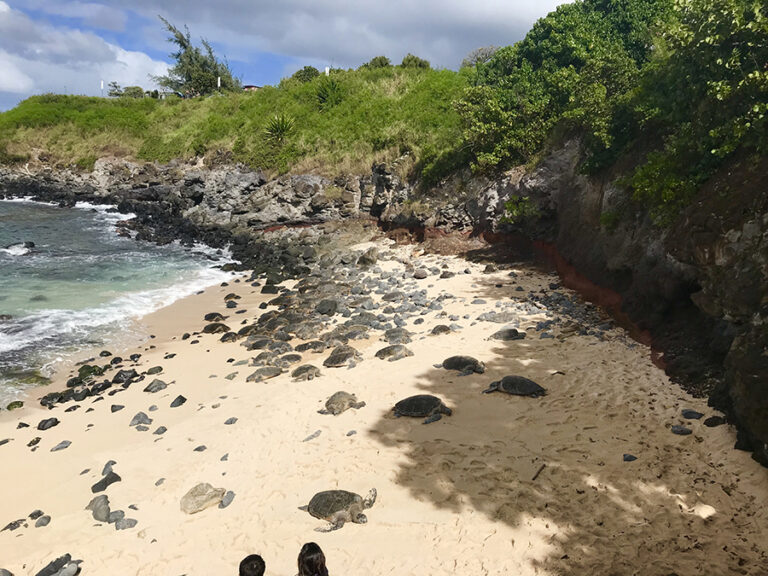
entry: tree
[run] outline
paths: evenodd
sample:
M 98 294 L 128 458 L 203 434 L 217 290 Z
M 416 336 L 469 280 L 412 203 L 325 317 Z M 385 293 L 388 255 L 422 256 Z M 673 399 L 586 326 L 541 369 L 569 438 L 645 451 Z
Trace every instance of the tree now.
M 144 98 L 144 91 L 142 87 L 138 86 L 129 86 L 122 90 L 122 97 L 131 98 Z
M 319 70 L 314 67 L 310 66 L 306 66 L 294 73 L 292 77 L 293 78 L 303 83 L 309 82 L 320 75 Z
M 158 84 L 171 90 L 186 93 L 204 95 L 211 94 L 217 90 L 217 79 L 221 77 L 221 91 L 236 91 L 242 88 L 240 80 L 234 76 L 226 60 L 222 62 L 216 56 L 209 42 L 201 38 L 202 49 L 193 45 L 189 29 L 185 26 L 185 32 L 181 31 L 161 16 L 160 18 L 170 33 L 168 40 L 179 48 L 169 56 L 177 63 L 168 69 L 168 75 L 152 77 Z
M 480 47 L 473 50 L 464 58 L 461 64 L 461 68 L 470 68 L 487 63 L 500 48 L 491 44 L 490 46 Z
M 403 59 L 401 63 L 401 67 L 406 68 L 414 68 L 429 69 L 430 65 L 429 61 L 418 57 L 410 53 L 408 53 Z
M 370 61 L 363 65 L 364 67 L 373 69 L 380 68 L 387 68 L 392 66 L 390 59 L 385 56 L 381 55 L 373 58 Z
M 123 90 L 120 85 L 120 84 L 115 81 L 113 81 L 108 84 L 108 97 L 118 97 L 123 95 Z

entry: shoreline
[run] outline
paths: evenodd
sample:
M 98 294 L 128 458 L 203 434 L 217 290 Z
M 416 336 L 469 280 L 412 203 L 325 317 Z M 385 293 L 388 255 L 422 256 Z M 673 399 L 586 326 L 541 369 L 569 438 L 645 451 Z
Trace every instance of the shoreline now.
M 731 449 L 736 432 L 728 426 L 705 427 L 703 420 L 718 413 L 677 387 L 650 361 L 649 349 L 633 341 L 597 309 L 559 286 L 555 277 L 518 265 L 485 274 L 482 264 L 383 241 L 357 246 L 356 258 L 375 245 L 380 253 L 374 265 L 339 263 L 315 267 L 315 276 L 282 284 L 270 295 L 242 280 L 182 299 L 144 319 L 154 337 L 133 350 L 143 356 L 123 366 L 146 375 L 144 380 L 75 402 L 1 414 L 0 458 L 14 464 L 14 473 L 0 478 L 0 491 L 14 495 L 3 505 L 2 527 L 41 509 L 51 524 L 37 528 L 33 519 L 0 533 L 1 567 L 15 574 L 34 574 L 64 552 L 83 560 L 83 573 L 173 574 L 233 573 L 245 554 L 262 553 L 269 574 L 294 574 L 296 554 L 304 541 L 317 541 L 325 551 L 332 573 L 419 574 L 633 574 L 640 560 L 649 574 L 723 572 L 739 561 L 747 574 L 757 575 L 768 558 L 768 512 L 755 506 L 768 491 L 764 470 L 745 453 Z M 200 334 L 208 312 L 220 312 L 232 332 L 251 325 L 293 348 L 326 333 L 346 338 L 361 356 L 350 366 L 333 368 L 322 366 L 332 349 L 298 352 L 323 375 L 310 381 L 294 382 L 288 371 L 257 383 L 245 379 L 259 368 L 250 364 L 264 349 L 245 350 L 246 337 L 221 343 L 221 334 Z M 318 491 L 340 488 L 364 495 L 374 486 L 379 494 L 365 525 L 351 523 L 331 533 L 314 532 L 328 525 L 299 509 Z M 436 394 L 454 413 L 428 425 L 415 418 L 392 418 L 392 405 L 409 395 Z M 215 506 L 187 516 L 178 508 L 185 493 L 201 481 L 234 493 L 234 500 L 223 510 Z M 481 393 L 490 383 L 510 373 L 533 379 L 548 391 L 540 398 Z M 391 363 L 374 355 L 387 344 L 382 327 L 398 319 L 411 334 L 411 355 Z M 112 511 L 119 510 L 138 524 L 116 531 L 114 523 L 96 522 L 85 506 L 99 494 L 107 494 Z M 340 389 L 354 394 L 367 405 L 336 416 L 317 414 L 328 397 Z M 483 360 L 486 372 L 463 375 L 434 366 L 456 353 Z M 110 463 L 121 479 L 98 494 L 91 491 Z M 513 326 L 526 337 L 498 341 L 490 335 Z M 323 300 L 335 300 L 340 310 L 328 316 L 315 311 Z M 152 421 L 144 431 L 128 423 L 139 411 Z M 59 418 L 53 429 L 37 431 L 38 418 Z M 142 391 L 155 378 L 168 386 L 154 393 Z M 683 408 L 703 413 L 700 421 L 682 418 Z M 673 435 L 671 426 L 686 426 L 692 434 Z M 236 307 L 226 308 L 224 298 L 234 292 Z M 431 334 L 438 324 L 450 327 L 446 333 Z M 51 452 L 64 439 L 72 445 Z M 180 395 L 186 402 L 171 408 Z

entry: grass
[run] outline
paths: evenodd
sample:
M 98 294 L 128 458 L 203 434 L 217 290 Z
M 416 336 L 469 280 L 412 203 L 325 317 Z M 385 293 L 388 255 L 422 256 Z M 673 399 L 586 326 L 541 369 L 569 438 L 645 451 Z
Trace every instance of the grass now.
M 340 71 L 303 83 L 288 79 L 276 87 L 267 87 L 255 93 L 231 93 L 195 100 L 110 99 L 51 95 L 31 97 L 10 111 L 0 114 L 0 149 L 5 150 L 2 158 L 19 160 L 43 157 L 51 164 L 89 169 L 97 157 L 118 156 L 140 160 L 166 162 L 175 159 L 190 159 L 219 151 L 231 152 L 232 159 L 273 174 L 308 170 L 330 176 L 368 171 L 374 161 L 390 160 L 408 153 L 426 162 L 412 162 L 413 170 L 442 170 L 461 136 L 461 122 L 451 103 L 460 97 L 469 80 L 466 72 L 393 68 Z M 292 119 L 292 125 L 275 139 L 275 118 Z

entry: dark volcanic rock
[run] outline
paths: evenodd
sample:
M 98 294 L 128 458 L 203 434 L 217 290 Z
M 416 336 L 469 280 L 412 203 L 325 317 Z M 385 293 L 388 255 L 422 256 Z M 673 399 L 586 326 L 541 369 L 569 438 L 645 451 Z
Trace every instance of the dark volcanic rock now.
M 38 425 L 37 429 L 42 431 L 47 430 L 59 424 L 60 423 L 58 419 L 54 417 L 42 420 Z
M 109 471 L 105 476 L 91 487 L 92 493 L 96 493 L 104 491 L 110 485 L 116 482 L 121 481 L 121 477 L 113 471 Z
M 171 409 L 172 408 L 178 407 L 184 404 L 187 400 L 183 395 L 179 395 L 174 399 L 170 405 Z
M 501 330 L 500 330 L 491 335 L 492 340 L 493 339 L 505 341 L 524 339 L 526 336 L 525 332 L 520 332 L 513 328 L 506 328 Z

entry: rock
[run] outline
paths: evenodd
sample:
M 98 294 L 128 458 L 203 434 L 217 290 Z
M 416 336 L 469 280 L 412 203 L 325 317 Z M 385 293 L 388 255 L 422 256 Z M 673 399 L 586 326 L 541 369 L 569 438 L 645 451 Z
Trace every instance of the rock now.
M 235 497 L 235 493 L 232 491 L 227 491 L 218 506 L 221 510 L 227 507 L 231 504 Z
M 71 445 L 71 441 L 64 440 L 51 449 L 51 452 L 54 452 L 63 450 L 67 448 Z
M 58 419 L 54 417 L 42 420 L 38 425 L 36 429 L 43 431 L 47 430 L 59 424 L 60 423 Z
M 439 335 L 446 334 L 451 332 L 451 328 L 448 326 L 440 324 L 441 325 L 437 325 L 432 329 L 431 334 L 434 335 Z
M 115 530 L 123 530 L 132 528 L 137 525 L 137 520 L 130 518 L 123 518 L 115 522 Z
M 151 383 L 146 386 L 143 391 L 150 393 L 154 393 L 158 392 L 167 388 L 167 383 L 163 381 L 158 379 L 154 379 Z
M 116 482 L 121 481 L 121 477 L 116 473 L 111 471 L 106 475 L 99 481 L 93 485 L 91 489 L 92 493 L 96 493 L 104 491 L 107 487 Z
M 187 514 L 195 514 L 207 508 L 221 503 L 226 491 L 224 488 L 215 488 L 207 483 L 200 483 L 188 491 L 182 498 L 180 504 L 181 510 Z
M 44 512 L 38 509 L 29 514 L 28 518 L 32 520 L 36 520 L 42 516 L 43 516 Z
M 204 445 L 200 445 L 200 446 L 195 447 L 193 451 L 198 452 L 202 452 L 206 450 L 208 448 Z
M 121 369 L 116 373 L 112 379 L 112 384 L 122 384 L 131 382 L 134 379 L 138 377 L 138 373 L 133 369 Z
M 377 263 L 379 255 L 378 249 L 376 247 L 372 247 L 367 250 L 359 257 L 357 262 L 358 266 L 366 267 L 371 266 Z
M 124 405 L 120 405 L 114 404 L 110 407 L 111 412 L 114 413 L 124 409 Z
M 124 518 L 126 513 L 122 510 L 116 510 L 109 513 L 108 523 L 112 524 Z
M 14 531 L 21 527 L 23 525 L 25 525 L 25 519 L 21 519 L 10 522 L 6 525 L 0 532 L 8 530 L 9 531 Z
M 93 498 L 86 507 L 86 510 L 91 510 L 94 519 L 99 522 L 108 522 L 110 513 L 109 499 L 107 495 L 100 495 Z
M 117 462 L 113 460 L 108 460 L 105 464 L 102 470 L 102 476 L 104 476 L 113 471 L 113 467 Z
M 146 371 L 147 376 L 148 375 L 154 375 L 162 372 L 164 367 L 160 366 L 154 366 Z
M 428 273 L 425 269 L 421 268 L 423 269 L 417 269 L 413 274 L 413 278 L 418 279 L 426 279 L 428 275 Z
M 44 515 L 42 516 L 36 520 L 35 525 L 36 528 L 43 527 L 47 526 L 50 522 L 52 518 L 48 515 Z
M 315 307 L 315 311 L 319 314 L 323 315 L 332 316 L 337 313 L 338 305 L 338 301 L 329 299 L 324 299 L 319 302 Z
M 132 419 L 129 424 L 129 426 L 148 425 L 152 423 L 152 419 L 147 416 L 145 412 L 138 412 Z
M 187 400 L 183 395 L 179 395 L 174 399 L 170 405 L 171 408 L 182 406 Z
M 671 427 L 671 431 L 673 434 L 680 435 L 689 435 L 693 432 L 690 429 L 684 426 L 678 425 L 674 425 Z
M 623 457 L 623 461 L 626 462 L 631 462 L 637 460 L 637 457 L 631 454 L 624 454 Z
M 67 553 L 63 556 L 58 558 L 47 565 L 40 571 L 35 574 L 35 576 L 74 576 L 79 573 L 80 570 L 79 565 L 81 561 L 72 561 L 71 555 Z
M 239 420 L 235 417 L 230 417 L 232 418 L 228 418 L 224 423 L 226 425 L 232 425 L 234 424 Z
M 725 424 L 726 422 L 725 418 L 718 416 L 713 416 L 704 420 L 703 424 L 708 427 L 716 427 Z
M 11 402 L 6 406 L 6 410 L 11 411 L 21 408 L 24 404 L 23 401 L 16 400 Z
M 11 572 L 5 569 L 0 569 L 0 576 L 15 576 Z
M 690 409 L 684 409 L 681 413 L 683 418 L 688 419 L 697 420 L 702 418 L 703 414 L 697 411 Z
M 167 430 L 168 429 L 164 426 L 159 426 L 153 433 L 153 435 L 163 435 Z

